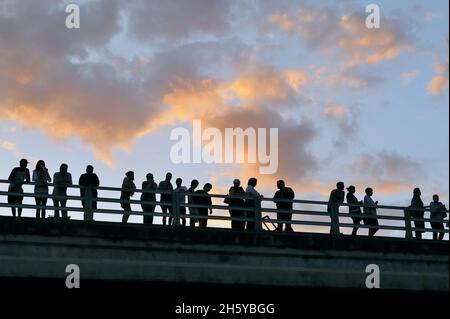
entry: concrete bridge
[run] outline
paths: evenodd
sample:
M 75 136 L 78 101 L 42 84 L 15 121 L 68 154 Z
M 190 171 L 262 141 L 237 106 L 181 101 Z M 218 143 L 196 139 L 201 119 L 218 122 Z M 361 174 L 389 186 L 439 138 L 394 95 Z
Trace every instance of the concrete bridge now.
M 186 287 L 209 285 L 224 287 L 253 287 L 257 291 L 273 291 L 283 288 L 293 291 L 315 291 L 319 294 L 331 291 L 364 293 L 375 290 L 366 288 L 366 267 L 370 264 L 376 264 L 380 270 L 380 291 L 387 293 L 401 292 L 448 296 L 449 286 L 449 241 L 423 241 L 395 238 L 374 238 L 301 233 L 251 232 L 234 231 L 227 229 L 203 229 L 184 227 L 150 226 L 104 222 L 41 220 L 26 218 L 0 217 L 0 280 L 4 287 L 20 287 L 33 290 L 33 281 L 55 286 L 61 292 L 68 290 L 65 286 L 66 266 L 74 263 L 80 267 L 80 286 L 129 287 L 149 286 Z

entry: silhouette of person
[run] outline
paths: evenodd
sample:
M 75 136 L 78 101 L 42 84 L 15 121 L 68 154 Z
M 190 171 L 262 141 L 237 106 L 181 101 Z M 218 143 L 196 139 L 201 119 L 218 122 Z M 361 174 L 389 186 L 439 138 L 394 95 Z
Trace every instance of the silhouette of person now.
M 245 206 L 250 209 L 245 211 L 246 215 L 246 218 L 251 219 L 250 221 L 246 221 L 246 230 L 254 230 L 255 228 L 255 200 L 259 200 L 263 197 L 255 188 L 257 184 L 257 179 L 253 177 L 248 180 L 247 187 L 245 193 L 246 197 L 245 202 Z
M 276 204 L 277 209 L 281 210 L 285 210 L 292 211 L 293 209 L 293 202 L 289 202 L 281 201 L 278 199 L 289 200 L 293 200 L 295 197 L 294 191 L 290 187 L 286 187 L 284 180 L 277 180 L 277 186 L 278 190 L 276 192 L 274 196 L 274 201 Z M 277 215 L 278 222 L 278 226 L 277 231 L 283 231 L 283 224 L 285 224 L 285 231 L 293 232 L 294 231 L 291 224 L 292 217 L 292 213 L 278 212 Z
M 173 211 L 172 204 L 172 194 L 170 193 L 162 193 L 160 196 L 161 208 L 163 216 L 163 225 L 166 225 L 166 215 L 169 215 L 169 225 L 171 224 L 172 220 L 172 215 Z M 166 175 L 166 176 L 165 180 L 160 182 L 158 187 L 159 191 L 164 192 L 173 192 L 173 187 L 171 183 L 172 175 L 169 171 Z M 166 204 L 161 204 L 164 203 Z
M 68 164 L 61 164 L 59 172 L 54 173 L 53 180 L 54 186 L 52 195 L 57 196 L 67 196 L 67 188 L 73 184 L 71 175 L 68 171 Z M 63 219 L 68 219 L 67 209 L 65 210 L 67 200 L 60 198 L 53 198 L 53 202 L 55 207 L 55 218 L 59 218 L 59 211 L 58 207 L 62 207 L 61 215 Z
M 338 215 L 339 213 L 339 207 L 344 201 L 345 197 L 345 193 L 344 189 L 345 187 L 343 182 L 339 181 L 336 185 L 336 189 L 332 190 L 328 201 L 327 210 L 333 220 L 333 216 L 337 217 L 338 221 L 339 219 Z M 330 234 L 335 232 L 333 221 L 330 229 Z M 339 228 L 338 226 L 337 232 L 339 233 Z
M 134 173 L 133 171 L 129 171 L 124 175 L 126 175 L 124 179 L 123 178 L 122 189 L 120 199 L 122 200 L 121 205 L 121 206 L 124 210 L 124 214 L 122 218 L 122 223 L 127 223 L 128 220 L 131 213 L 131 203 L 130 203 L 126 201 L 130 201 L 131 197 L 133 196 L 136 189 L 136 186 L 134 182 Z
M 373 228 L 369 228 L 369 237 L 373 237 L 378 230 L 379 229 L 375 227 L 379 225 L 377 218 L 376 220 L 376 216 L 377 214 L 376 212 L 378 201 L 374 202 L 372 198 L 373 194 L 373 189 L 369 187 L 365 189 L 365 191 L 366 195 L 365 195 L 363 203 L 364 207 L 364 214 L 368 217 L 364 217 L 364 224 L 370 226 L 374 226 Z
M 142 190 L 150 192 L 142 192 L 141 197 L 141 201 L 155 202 L 156 198 L 157 184 L 155 183 L 153 174 L 150 173 L 146 175 L 146 180 L 142 184 Z M 153 224 L 153 215 L 145 215 L 145 213 L 149 213 L 154 214 L 156 205 L 154 204 L 146 204 L 142 203 L 141 206 L 144 214 L 143 219 L 144 224 Z
M 47 203 L 48 187 L 48 183 L 51 182 L 51 178 L 48 172 L 48 170 L 45 166 L 45 162 L 43 160 L 39 160 L 36 165 L 35 171 L 34 169 L 32 179 L 35 184 L 34 190 L 36 206 L 41 206 L 44 208 L 36 208 L 36 218 L 45 218 L 45 214 L 46 212 L 45 207 Z
M 423 219 L 424 217 L 424 206 L 423 202 L 421 198 L 421 190 L 418 188 L 414 188 L 413 193 L 413 198 L 412 198 L 410 207 L 414 209 L 410 211 L 411 216 L 415 219 Z M 416 220 L 414 220 L 414 227 L 417 229 L 424 229 L 425 225 L 424 221 Z M 419 230 L 415 230 L 416 238 L 421 239 L 422 239 L 422 234 L 424 231 Z
M 183 186 L 182 185 L 182 180 L 181 178 L 177 178 L 176 181 L 176 187 L 174 191 L 177 196 L 178 196 L 179 202 L 181 204 L 185 204 L 185 194 L 182 194 L 187 192 L 187 187 Z M 186 213 L 186 207 L 184 206 L 180 206 L 179 209 L 180 215 L 185 215 Z M 184 226 L 186 226 L 186 219 L 185 217 L 181 217 L 183 227 Z
M 350 204 L 357 205 L 363 205 L 363 201 L 358 201 L 357 197 L 355 195 L 356 190 L 355 186 L 352 185 L 347 188 L 348 192 L 346 196 L 347 204 L 352 205 Z M 353 217 L 351 217 L 353 221 L 354 226 L 352 232 L 353 236 L 357 235 L 357 232 L 359 228 L 359 226 L 362 220 L 362 215 L 361 217 L 357 216 Z M 356 215 L 360 215 L 362 214 L 360 206 L 349 206 L 349 214 Z
M 225 201 L 231 207 L 244 207 L 245 202 L 243 197 L 245 196 L 245 191 L 240 185 L 240 179 L 234 179 L 233 184 L 230 188 L 228 193 L 229 197 L 226 198 Z M 233 219 L 238 218 L 245 218 L 245 211 L 241 210 L 229 209 L 229 211 L 231 218 L 231 229 L 245 230 L 245 221 L 235 220 Z M 237 197 L 242 195 L 242 198 Z
M 23 190 L 22 185 L 30 182 L 30 172 L 28 168 L 27 169 L 28 161 L 25 159 L 21 159 L 20 162 L 19 167 L 15 167 L 11 172 L 8 178 L 9 183 L 8 192 L 23 194 Z M 23 195 L 8 195 L 8 204 L 17 205 L 22 205 L 23 201 Z M 22 208 L 20 206 L 17 210 L 17 216 L 21 217 L 22 212 Z M 11 206 L 12 216 L 16 217 L 16 208 Z
M 439 195 L 435 194 L 432 201 L 429 206 L 430 210 L 430 219 L 431 219 L 430 223 L 433 230 L 438 232 L 433 232 L 433 240 L 443 240 L 445 235 L 444 231 L 444 226 L 443 221 L 447 216 L 446 207 L 439 200 Z
M 82 201 L 82 205 L 84 208 L 84 220 L 89 221 L 93 220 L 93 210 L 97 209 L 97 201 L 96 201 L 98 194 L 97 188 L 100 184 L 99 178 L 94 172 L 93 166 L 89 165 L 86 168 L 86 173 L 82 174 L 79 179 L 80 194 Z M 90 195 L 92 199 L 91 203 L 91 207 L 87 207 L 86 202 L 86 195 Z
M 211 215 L 212 213 L 212 208 L 202 207 L 201 208 L 197 208 L 198 210 L 198 215 L 202 217 L 207 217 L 205 218 L 201 218 L 199 221 L 199 227 L 207 227 L 207 224 L 208 210 Z M 200 205 L 211 206 L 212 202 L 211 197 L 207 196 L 197 196 L 193 195 L 194 204 Z M 212 186 L 210 183 L 206 183 L 202 189 L 195 192 L 197 194 L 201 194 L 205 195 L 209 193 L 212 188 Z
M 190 193 L 188 196 L 188 204 L 194 204 L 194 201 L 192 193 L 194 193 L 199 184 L 199 181 L 195 179 L 194 178 L 191 182 L 190 188 L 188 189 L 188 193 Z M 190 226 L 193 227 L 195 227 L 195 225 L 199 220 L 200 219 L 196 218 L 198 215 L 198 208 L 193 207 L 189 207 L 190 222 Z

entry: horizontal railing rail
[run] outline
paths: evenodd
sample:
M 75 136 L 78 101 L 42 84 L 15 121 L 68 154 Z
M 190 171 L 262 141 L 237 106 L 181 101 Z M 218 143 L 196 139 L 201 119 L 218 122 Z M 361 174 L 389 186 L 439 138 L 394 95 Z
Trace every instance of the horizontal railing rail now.
M 379 205 L 375 207 L 379 213 L 375 215 L 360 213 L 343 212 L 344 207 L 359 207 L 363 210 L 365 205 L 344 203 L 338 204 L 325 201 L 294 199 L 277 199 L 265 197 L 253 197 L 241 195 L 206 194 L 183 191 L 172 191 L 133 189 L 124 189 L 116 187 L 87 187 L 74 184 L 66 187 L 71 192 L 85 190 L 84 196 L 70 194 L 64 195 L 54 194 L 49 190 L 56 185 L 48 182 L 48 193 L 20 192 L 0 191 L 0 208 L 36 210 L 46 210 L 78 214 L 82 212 L 84 220 L 93 220 L 93 216 L 110 215 L 112 221 L 116 215 L 125 215 L 137 217 L 169 218 L 173 221 L 173 225 L 180 225 L 182 221 L 215 221 L 215 227 L 229 228 L 229 223 L 238 222 L 242 225 L 236 229 L 244 230 L 242 224 L 253 225 L 248 230 L 258 231 L 270 230 L 270 225 L 274 228 L 283 224 L 293 227 L 308 227 L 307 232 L 317 232 L 318 226 L 323 233 L 325 228 L 329 228 L 332 235 L 340 234 L 340 229 L 352 229 L 356 227 L 363 229 L 374 229 L 391 232 L 387 236 L 401 237 L 393 232 L 401 232 L 405 238 L 414 238 L 413 234 L 421 232 L 425 233 L 448 234 L 448 215 L 449 211 L 445 210 L 447 217 L 441 219 L 411 216 L 416 212 L 430 213 L 430 207 L 419 208 L 384 205 Z M 47 205 L 8 203 L 7 197 L 22 197 L 26 199 L 43 198 L 54 200 L 53 204 Z M 130 199 L 110 196 L 104 196 L 103 192 L 135 193 Z M 135 199 L 138 194 L 153 194 L 155 200 L 142 199 Z M 289 203 L 294 209 L 276 208 L 275 203 Z M 234 202 L 238 199 L 243 201 L 244 205 L 227 204 L 223 203 L 226 198 Z M 171 201 L 156 200 L 156 195 L 168 194 Z M 198 203 L 200 198 L 210 198 L 213 203 L 209 205 Z M 441 224 L 443 228 L 425 228 L 423 223 L 428 223 L 432 226 L 436 224 Z M 156 212 L 156 207 L 168 207 L 168 213 Z M 359 219 L 367 223 L 357 224 L 348 221 L 352 218 Z M 27 190 L 36 184 L 31 182 L 22 184 Z M 0 186 L 10 184 L 8 180 L 0 180 Z M 95 189 L 101 196 L 94 197 L 91 191 Z M 140 210 L 133 209 L 130 205 L 137 205 L 142 206 Z M 112 206 L 121 204 L 122 209 L 116 209 Z M 379 225 L 374 225 L 369 221 L 379 221 Z M 316 206 L 315 209 L 304 209 L 308 206 Z M 82 203 L 85 205 L 73 206 L 74 203 Z M 65 207 L 60 205 L 61 201 L 66 202 Z M 214 214 L 209 214 L 209 210 L 214 210 Z M 298 228 L 294 231 L 306 231 Z M 188 198 L 195 200 L 188 203 Z

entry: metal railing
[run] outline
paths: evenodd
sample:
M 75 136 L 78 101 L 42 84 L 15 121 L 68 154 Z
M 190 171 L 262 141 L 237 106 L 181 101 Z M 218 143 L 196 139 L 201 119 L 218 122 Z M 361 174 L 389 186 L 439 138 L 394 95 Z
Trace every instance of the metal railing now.
M 382 236 L 389 237 L 404 237 L 408 239 L 413 239 L 415 232 L 448 234 L 448 211 L 446 219 L 414 218 L 412 213 L 420 209 L 405 207 L 381 205 L 376 206 L 378 212 L 376 216 L 365 214 L 351 214 L 343 211 L 352 206 L 363 206 L 358 204 L 345 204 L 335 205 L 325 201 L 275 199 L 279 202 L 292 203 L 294 209 L 290 210 L 277 209 L 274 204 L 274 198 L 257 198 L 237 195 L 205 194 L 182 192 L 153 191 L 138 189 L 134 190 L 134 198 L 138 194 L 147 193 L 160 194 L 171 194 L 171 202 L 151 201 L 144 201 L 133 199 L 128 200 L 120 199 L 120 193 L 124 189 L 113 187 L 95 187 L 100 196 L 92 197 L 92 188 L 87 188 L 83 197 L 79 195 L 80 188 L 86 188 L 78 185 L 68 186 L 68 195 L 36 194 L 32 190 L 34 183 L 24 183 L 24 193 L 17 193 L 0 190 L 0 208 L 20 208 L 28 210 L 44 209 L 51 211 L 67 211 L 71 218 L 93 221 L 95 217 L 103 216 L 103 221 L 116 221 L 118 215 L 122 216 L 126 214 L 134 217 L 134 222 L 140 223 L 139 216 L 152 216 L 155 220 L 154 224 L 158 224 L 157 219 L 163 217 L 172 218 L 174 226 L 179 226 L 183 220 L 205 220 L 213 223 L 213 227 L 228 228 L 231 221 L 238 221 L 251 227 L 247 230 L 257 232 L 275 230 L 277 224 L 281 223 L 291 225 L 296 232 L 327 233 L 334 235 L 340 235 L 341 231 L 348 232 L 356 226 L 361 229 L 377 229 Z M 50 205 L 40 206 L 32 203 L 8 204 L 7 196 L 24 196 L 24 202 L 29 201 L 36 197 L 44 197 L 51 200 L 65 200 L 70 206 L 65 207 Z M 166 206 L 171 208 L 171 212 L 163 215 L 160 211 L 149 212 L 133 209 L 129 210 L 117 209 L 118 204 L 143 205 Z M 195 198 L 210 197 L 213 205 L 205 205 L 187 202 L 188 195 Z M 439 223 L 447 226 L 443 229 L 429 228 L 418 228 L 415 224 L 420 222 L 427 223 Z M 245 200 L 247 204 L 242 206 L 232 206 L 223 203 L 225 198 Z M 242 212 L 241 217 L 230 217 L 229 210 Z M 360 224 L 354 224 L 349 218 L 358 218 L 367 222 Z M 192 209 L 203 209 L 203 214 L 192 215 Z M 3 210 L 0 215 L 11 215 L 11 211 Z M 369 221 L 376 219 L 380 225 L 372 225 Z M 6 180 L 0 180 L 0 186 L 10 183 Z M 103 196 L 109 192 L 114 192 L 117 196 Z M 430 212 L 429 208 L 424 208 L 419 211 Z M 214 215 L 207 214 L 210 209 L 214 210 Z M 49 188 L 55 185 L 48 183 Z M 184 207 L 187 213 L 182 213 Z M 449 240 L 447 234 L 444 240 Z M 102 205 L 93 205 L 94 202 Z M 333 208 L 328 210 L 329 205 Z M 79 204 L 84 201 L 84 205 Z

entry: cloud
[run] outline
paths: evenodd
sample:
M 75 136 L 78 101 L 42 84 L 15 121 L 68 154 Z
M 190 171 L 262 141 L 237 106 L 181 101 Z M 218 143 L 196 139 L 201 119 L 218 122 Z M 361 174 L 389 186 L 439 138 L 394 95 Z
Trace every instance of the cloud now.
M 238 14 L 242 14 L 246 7 L 242 4 L 238 3 L 231 4 L 229 1 L 223 0 L 210 1 L 208 0 L 196 0 L 186 1 L 180 0 L 170 1 L 156 0 L 152 1 L 138 0 L 127 6 L 127 14 L 130 34 L 140 39 L 151 40 L 157 39 L 166 41 L 183 39 L 189 37 L 197 35 L 204 35 L 223 36 L 231 27 L 231 23 Z
M 17 145 L 13 142 L 8 140 L 4 140 L 0 139 L 0 148 L 13 153 L 17 158 L 19 158 L 23 157 L 22 154 L 22 152 L 18 149 Z
M 428 84 L 427 91 L 429 95 L 438 96 L 442 95 L 448 90 L 449 86 L 449 62 L 448 57 L 445 62 L 436 64 L 435 68 L 436 74 L 432 78 Z
M 360 185 L 370 186 L 380 193 L 387 194 L 409 190 L 415 187 L 422 185 L 426 176 L 424 168 L 422 164 L 406 156 L 393 152 L 387 152 L 386 151 L 373 154 L 361 154 L 352 164 L 349 168 L 352 174 Z
M 280 13 L 273 14 L 268 17 L 268 22 L 277 26 L 288 34 L 297 36 L 306 42 L 309 47 L 327 55 L 336 55 L 348 66 L 363 64 L 375 64 L 396 58 L 400 53 L 411 47 L 412 42 L 403 23 L 391 16 L 383 15 L 383 26 L 378 29 L 368 29 L 365 25 L 365 16 L 361 14 L 339 15 L 342 9 L 337 5 L 330 7 L 314 7 L 302 6 L 296 14 Z
M 402 78 L 405 83 L 408 84 L 416 78 L 418 74 L 418 71 L 416 70 L 411 71 L 403 72 L 401 75 Z
M 427 94 L 434 96 L 439 96 L 444 94 L 448 90 L 449 86 L 449 64 L 448 51 L 449 53 L 448 44 L 448 37 L 446 41 L 447 46 L 446 51 L 446 57 L 444 61 L 435 63 L 435 74 L 432 78 L 428 84 L 427 89 Z

